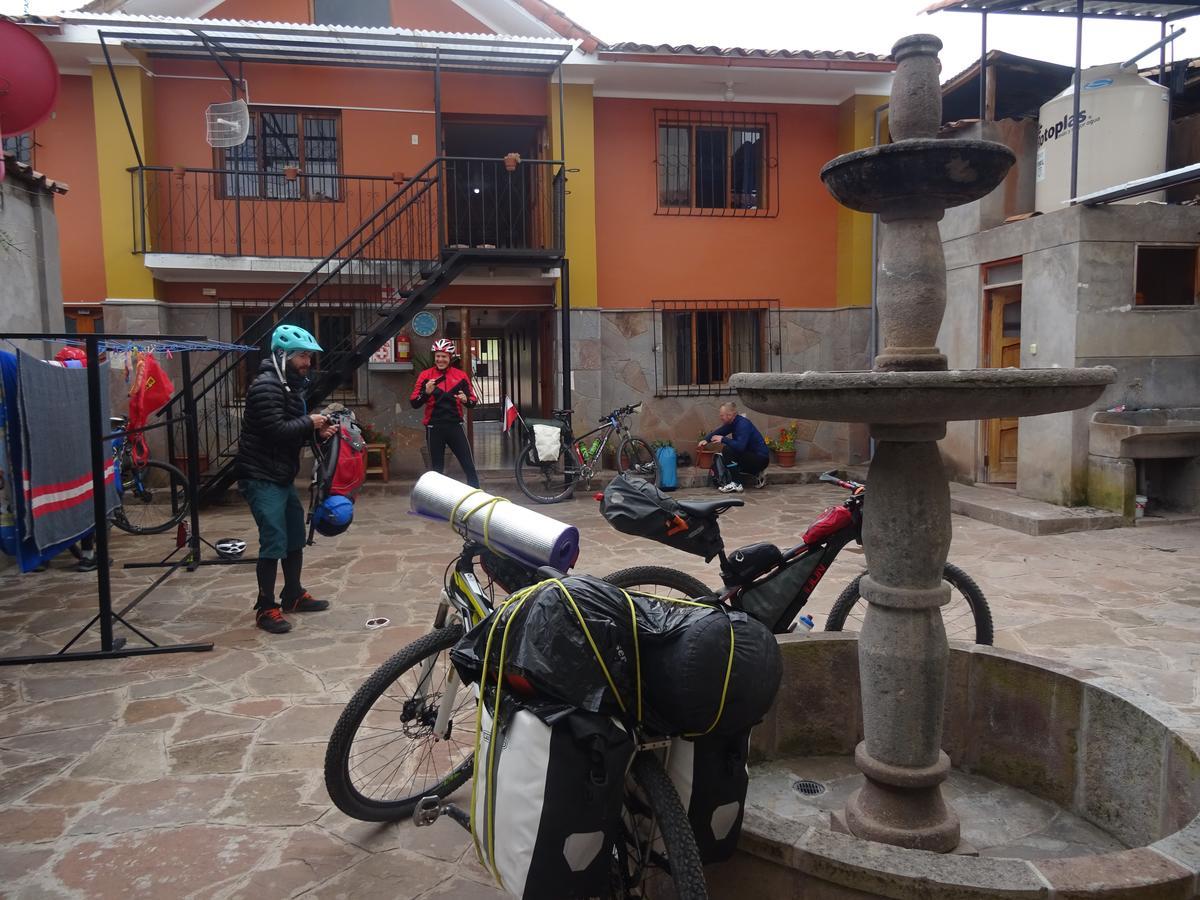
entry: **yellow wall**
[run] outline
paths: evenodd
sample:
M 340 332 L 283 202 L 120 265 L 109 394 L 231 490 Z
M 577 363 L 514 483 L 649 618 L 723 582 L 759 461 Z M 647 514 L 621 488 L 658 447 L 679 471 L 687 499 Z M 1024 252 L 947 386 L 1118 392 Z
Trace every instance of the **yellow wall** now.
M 559 95 L 557 82 L 551 82 L 551 116 L 552 150 L 555 159 L 564 159 L 568 168 L 579 170 L 567 174 L 566 223 L 566 254 L 570 264 L 572 307 L 596 307 L 598 303 L 597 278 L 595 147 L 592 85 L 564 85 L 565 125 L 565 155 L 559 139 Z
M 140 257 L 132 252 L 135 217 L 130 199 L 131 175 L 125 170 L 138 164 L 107 67 L 97 66 L 92 69 L 92 82 L 99 182 L 101 222 L 107 297 L 124 299 L 152 299 L 155 295 L 153 278 Z M 153 163 L 153 92 L 150 80 L 138 67 L 120 66 L 115 69 L 133 129 L 146 165 Z
M 871 301 L 872 233 L 871 216 L 839 206 L 837 217 L 837 283 L 836 300 L 837 306 L 869 306 Z M 874 138 L 874 110 L 887 101 L 886 97 L 862 95 L 855 95 L 841 104 L 838 111 L 838 148 L 841 153 L 872 146 Z

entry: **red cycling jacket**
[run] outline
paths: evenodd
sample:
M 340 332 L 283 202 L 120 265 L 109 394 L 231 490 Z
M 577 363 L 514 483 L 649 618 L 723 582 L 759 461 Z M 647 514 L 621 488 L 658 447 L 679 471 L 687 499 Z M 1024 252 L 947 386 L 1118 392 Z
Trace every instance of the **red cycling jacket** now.
M 428 368 L 418 375 L 410 400 L 413 408 L 425 407 L 423 421 L 425 425 L 444 423 L 462 423 L 465 408 L 473 407 L 479 402 L 468 377 L 464 371 L 452 366 L 443 372 L 435 367 Z M 431 380 L 435 381 L 435 388 L 432 394 L 425 394 L 425 384 Z M 454 396 L 460 391 L 468 398 L 465 405 Z

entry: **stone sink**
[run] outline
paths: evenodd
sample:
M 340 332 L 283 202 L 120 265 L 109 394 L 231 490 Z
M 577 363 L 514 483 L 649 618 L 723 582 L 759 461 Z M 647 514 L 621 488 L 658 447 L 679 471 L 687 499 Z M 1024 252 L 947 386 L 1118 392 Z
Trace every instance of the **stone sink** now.
M 1183 409 L 1155 409 L 1114 412 L 1098 412 L 1093 414 L 1089 431 L 1089 452 L 1095 456 L 1130 459 L 1160 459 L 1190 457 L 1200 455 L 1200 408 Z

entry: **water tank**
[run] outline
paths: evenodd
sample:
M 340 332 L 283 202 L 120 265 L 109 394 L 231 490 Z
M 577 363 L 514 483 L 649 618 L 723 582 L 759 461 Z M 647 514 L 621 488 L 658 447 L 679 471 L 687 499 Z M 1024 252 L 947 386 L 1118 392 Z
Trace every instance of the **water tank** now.
M 1078 177 L 1079 196 L 1165 171 L 1169 112 L 1168 89 L 1139 76 L 1135 69 L 1123 69 L 1117 64 L 1086 68 L 1082 72 Z M 1073 114 L 1073 85 L 1040 107 L 1036 172 L 1035 210 L 1043 213 L 1063 208 L 1070 197 Z M 1162 191 L 1125 201 L 1163 200 Z

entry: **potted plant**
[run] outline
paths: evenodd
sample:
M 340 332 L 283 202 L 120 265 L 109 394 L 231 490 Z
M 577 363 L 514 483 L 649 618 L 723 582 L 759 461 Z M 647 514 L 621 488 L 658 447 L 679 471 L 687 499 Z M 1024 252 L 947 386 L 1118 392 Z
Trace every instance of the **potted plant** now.
M 778 438 L 769 438 L 765 440 L 769 449 L 775 453 L 777 465 L 783 468 L 794 467 L 796 454 L 795 441 L 799 426 L 795 423 L 790 427 L 780 428 Z
M 713 460 L 714 452 L 708 448 L 709 444 L 704 444 L 697 452 L 696 456 L 695 467 L 706 470 L 711 468 Z M 705 442 L 708 437 L 708 432 L 703 432 L 698 435 L 699 442 Z

